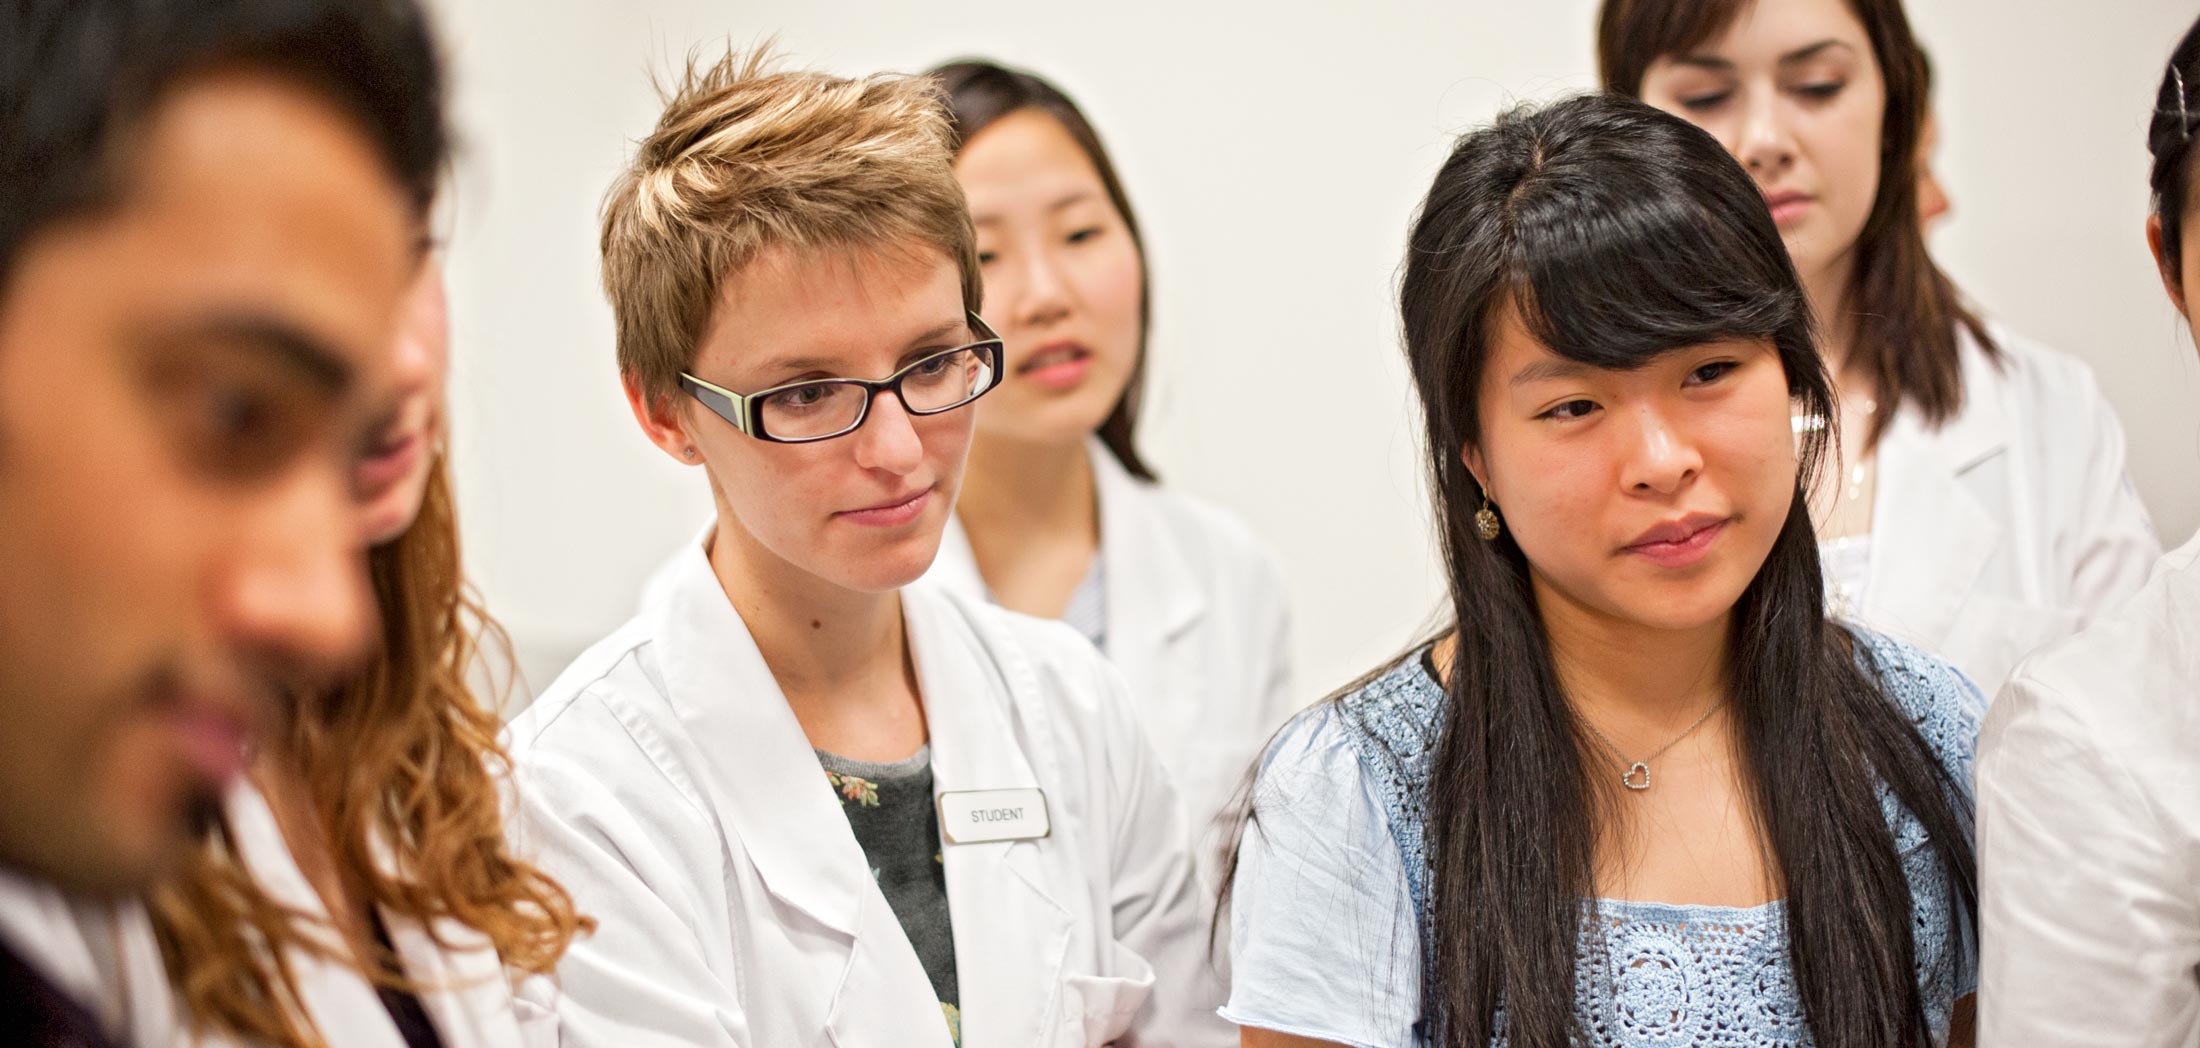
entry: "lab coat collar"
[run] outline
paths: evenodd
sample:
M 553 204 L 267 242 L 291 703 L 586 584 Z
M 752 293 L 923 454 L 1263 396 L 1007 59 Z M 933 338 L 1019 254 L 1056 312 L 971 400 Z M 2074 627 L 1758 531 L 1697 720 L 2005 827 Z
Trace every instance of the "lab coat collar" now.
M 487 1048 L 520 1048 L 522 1039 L 513 1007 L 510 978 L 492 944 L 478 932 L 450 919 L 435 920 L 432 933 L 427 923 L 383 909 L 381 915 L 386 932 L 407 977 L 419 988 L 417 998 L 446 1046 L 483 1046 Z
M 303 1008 L 324 1031 L 336 1032 L 362 1048 L 403 1048 L 403 1042 L 372 984 L 345 959 L 349 953 L 328 923 L 326 907 L 293 859 L 267 800 L 248 783 L 239 783 L 229 794 L 225 812 L 241 856 L 256 882 L 274 899 L 315 919 L 302 928 L 321 952 L 295 952 L 289 957 Z M 378 913 L 407 978 L 417 987 L 415 996 L 445 1044 L 457 1048 L 519 1048 L 521 1041 L 501 960 L 484 937 L 448 919 L 437 923 L 442 943 L 419 920 L 382 909 Z M 376 858 L 386 871 L 395 871 L 388 848 L 376 847 Z
M 851 940 L 860 928 L 863 898 L 874 891 L 863 856 L 809 743 L 749 631 L 712 568 L 705 548 L 716 522 L 674 558 L 647 610 L 666 694 L 686 733 L 697 742 L 717 810 L 773 895 Z
M 225 806 L 228 831 L 234 835 L 239 858 L 257 884 L 275 900 L 314 919 L 303 923 L 300 930 L 316 949 L 294 953 L 290 959 L 301 1006 L 323 1030 L 340 1023 L 362 1046 L 397 1048 L 401 1041 L 392 1025 L 363 1018 L 387 1015 L 366 980 L 347 971 L 347 950 L 328 922 L 325 905 L 292 857 L 267 799 L 248 782 L 241 780 L 230 789 Z
M 1930 649 L 1949 636 L 1966 595 L 2004 538 L 2005 528 L 1961 480 L 1967 472 L 2006 450 L 2014 440 L 2005 404 L 1994 393 L 2000 386 L 1996 363 L 1987 359 L 1967 332 L 1958 332 L 1965 387 L 1964 408 L 1935 429 L 1911 406 L 1900 407 L 1878 446 L 1871 565 L 1865 619 L 1884 623 L 1895 633 Z
M 1927 431 L 1922 425 L 1909 427 L 1911 439 L 1922 439 L 1928 434 L 1942 449 L 1942 459 L 1946 466 L 1959 475 L 2007 448 L 2015 438 L 2004 398 L 1996 394 L 2006 385 L 2000 364 L 1989 358 L 1967 329 L 1958 327 L 1958 354 L 1963 377 L 1964 401 L 1959 411 L 1936 429 Z M 1899 412 L 1896 422 L 1921 422 L 1918 412 L 1911 410 Z
M 979 598 L 990 598 L 990 593 L 978 569 L 968 535 L 957 516 L 951 514 L 942 535 L 941 545 L 922 582 Z
M 1144 482 L 1132 476 L 1095 437 L 1087 440 L 1087 453 L 1093 468 L 1103 564 L 1107 649 L 1121 659 L 1123 651 L 1154 647 L 1187 631 L 1207 611 L 1203 590 L 1184 581 L 1198 576 L 1189 554 L 1183 550 Z M 950 521 L 927 579 L 966 595 L 989 597 L 966 532 L 956 517 Z
M 2174 586 L 2188 586 L 2196 596 L 2200 596 L 2200 530 L 2181 546 L 2167 553 L 2159 560 L 2149 576 L 2149 583 L 2153 584 L 2165 578 L 2173 576 L 2179 580 Z M 2195 622 L 2200 622 L 2200 606 L 2194 606 Z
M 648 612 L 664 652 L 658 664 L 673 706 L 705 759 L 720 814 L 730 825 L 772 895 L 850 938 L 851 953 L 871 956 L 896 987 L 930 987 L 919 963 L 868 871 L 869 867 L 804 735 L 698 541 L 680 554 Z M 1051 897 L 1035 841 L 942 845 L 954 931 L 961 1004 L 980 1043 L 1037 1044 L 1057 999 L 1072 926 L 1070 913 Z M 1052 754 L 1025 754 L 1014 723 L 1029 707 L 992 698 L 1003 693 L 1030 694 L 1037 682 L 1021 658 L 986 639 L 967 606 L 945 589 L 919 585 L 901 592 L 902 607 L 930 734 L 935 791 L 1039 787 L 1034 761 L 1052 763 Z M 1060 798 L 1048 796 L 1052 818 L 1061 824 Z M 883 1002 L 866 1001 L 866 1014 L 892 1011 Z M 859 934 L 894 940 L 858 944 Z M 833 1006 L 837 1017 L 852 1005 L 842 999 Z M 1045 731 L 1025 731 L 1031 739 L 1047 739 Z
M 1144 482 L 1133 476 L 1096 437 L 1087 441 L 1096 481 L 1102 545 L 1104 550 L 1108 645 L 1111 651 L 1119 649 L 1115 638 L 1149 638 L 1156 644 L 1176 638 L 1195 624 L 1206 611 L 1205 588 L 1187 583 L 1201 576 Z M 1131 642 L 1121 647 L 1135 651 Z

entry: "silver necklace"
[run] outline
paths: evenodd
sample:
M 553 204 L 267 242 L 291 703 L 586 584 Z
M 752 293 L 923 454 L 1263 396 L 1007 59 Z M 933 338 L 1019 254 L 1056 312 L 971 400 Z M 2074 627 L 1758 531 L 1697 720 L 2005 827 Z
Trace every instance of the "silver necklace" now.
M 1710 706 L 1692 723 L 1669 741 L 1646 757 L 1632 762 L 1622 779 L 1622 784 L 1632 791 L 1647 791 L 1651 784 L 1649 762 L 1658 758 L 1688 737 L 1725 704 L 1723 698 Z M 1581 723 L 1587 727 L 1615 757 L 1625 761 L 1625 755 L 1613 741 L 1585 717 L 1580 717 Z

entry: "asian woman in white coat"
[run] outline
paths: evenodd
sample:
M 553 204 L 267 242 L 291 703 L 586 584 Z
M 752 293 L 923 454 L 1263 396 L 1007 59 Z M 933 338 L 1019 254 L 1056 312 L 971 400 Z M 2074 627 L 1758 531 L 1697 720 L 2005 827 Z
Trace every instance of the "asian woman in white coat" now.
M 972 211 L 986 295 L 982 310 L 1006 341 L 1006 376 L 980 414 L 963 491 L 930 578 L 1017 611 L 1065 620 L 1100 648 L 1125 674 L 1140 716 L 1203 834 L 1219 822 L 1258 749 L 1296 707 L 1290 684 L 1288 594 L 1274 556 L 1240 520 L 1160 484 L 1134 444 L 1147 359 L 1150 289 L 1142 240 L 1124 188 L 1095 130 L 1068 96 L 1038 76 L 971 59 L 939 67 L 957 134 L 956 171 Z M 1218 838 L 1207 836 L 1201 854 L 1212 859 Z
M 1917 154 L 1927 118 L 1926 65 L 1899 0 L 1605 0 L 1600 17 L 1599 66 L 1606 87 L 1688 118 L 1718 137 L 1755 177 L 1806 287 L 1841 394 L 1840 466 L 1813 495 L 1834 613 L 1941 654 L 1992 694 L 2024 655 L 2071 633 L 2136 590 L 2162 551 L 2126 473 L 2123 430 L 2088 369 L 2076 360 L 1977 319 L 1926 253 L 1918 204 Z
M 556 1015 L 567 1046 L 1052 1046 L 1228 1044 L 1184 814 L 1139 725 L 1119 673 L 1069 629 L 913 583 L 930 567 L 959 488 L 978 399 L 1000 380 L 1001 344 L 979 317 L 975 242 L 953 173 L 946 117 L 929 80 L 772 72 L 761 55 L 691 72 L 607 198 L 602 240 L 627 397 L 650 439 L 677 460 L 703 466 L 719 516 L 652 585 L 639 616 L 582 655 L 512 727 L 522 840 L 600 924 L 560 965 Z
M 1996 703 L 1985 724 L 1978 775 L 1984 954 L 1981 989 L 1981 1043 L 2054 1048 L 2113 1044 L 2127 1048 L 2192 1048 L 2200 1042 L 2200 773 L 2200 534 L 2164 559 L 2140 594 L 2071 640 L 2025 662 Z M 2195 241 L 2194 136 L 2200 132 L 2200 23 L 2196 23 L 2173 52 L 2149 130 L 2154 208 L 2146 235 L 2170 298 L 2189 321 L 2200 296 L 2200 241 Z

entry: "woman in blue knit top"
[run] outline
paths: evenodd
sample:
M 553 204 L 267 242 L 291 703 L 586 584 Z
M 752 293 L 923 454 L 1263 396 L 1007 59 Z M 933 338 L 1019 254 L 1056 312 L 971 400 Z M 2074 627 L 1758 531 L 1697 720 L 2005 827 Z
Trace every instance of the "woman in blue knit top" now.
M 1806 299 L 1779 233 L 1749 176 L 1702 130 L 1635 102 L 1597 96 L 1515 111 L 1462 140 L 1438 174 L 1413 228 L 1400 291 L 1407 353 L 1421 400 L 1456 627 L 1289 724 L 1263 756 L 1237 858 L 1231 916 L 1235 988 L 1224 1013 L 1258 1046 L 1890 1046 L 1967 1043 L 1976 949 L 1969 768 L 1982 701 L 1967 679 L 1930 655 L 1826 616 L 1818 549 L 1804 496 L 1838 426 Z

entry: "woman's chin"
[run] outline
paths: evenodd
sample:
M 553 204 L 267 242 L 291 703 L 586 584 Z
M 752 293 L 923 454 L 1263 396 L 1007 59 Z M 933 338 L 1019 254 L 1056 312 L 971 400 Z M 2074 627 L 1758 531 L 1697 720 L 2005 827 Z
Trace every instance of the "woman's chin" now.
M 988 405 L 979 415 L 976 432 L 981 440 L 989 438 L 1027 445 L 1055 446 L 1082 442 L 1105 422 L 1120 395 L 1119 389 L 1112 393 L 1083 391 L 1077 396 L 1054 399 L 1037 399 Z
M 789 563 L 837 587 L 857 593 L 881 594 L 896 591 L 918 581 L 928 572 L 941 546 L 941 527 L 914 527 L 897 536 L 860 536 L 857 542 L 844 541 L 789 558 Z
M 371 548 L 396 540 L 408 530 L 419 516 L 424 494 L 424 478 L 410 479 L 393 485 L 388 489 L 361 503 L 359 520 L 364 543 Z

